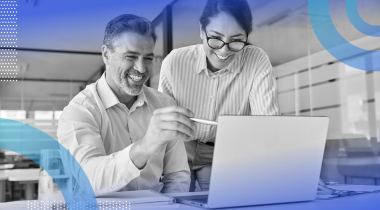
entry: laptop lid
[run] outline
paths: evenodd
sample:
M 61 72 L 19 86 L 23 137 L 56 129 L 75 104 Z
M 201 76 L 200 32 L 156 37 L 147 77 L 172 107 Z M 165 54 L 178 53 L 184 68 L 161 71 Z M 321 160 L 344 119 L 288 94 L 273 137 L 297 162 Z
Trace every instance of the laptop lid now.
M 316 196 L 327 132 L 329 119 L 325 117 L 279 116 L 220 116 L 218 122 L 208 201 L 208 208 L 214 208 L 253 205 L 268 204 L 314 200 Z

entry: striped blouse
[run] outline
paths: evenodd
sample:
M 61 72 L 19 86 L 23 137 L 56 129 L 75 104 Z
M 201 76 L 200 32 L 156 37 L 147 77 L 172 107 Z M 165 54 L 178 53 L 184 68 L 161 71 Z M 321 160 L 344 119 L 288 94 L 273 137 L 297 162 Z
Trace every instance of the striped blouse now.
M 159 91 L 166 93 L 176 100 L 177 104 L 193 111 L 196 118 L 206 119 L 216 121 L 219 115 L 279 115 L 279 110 L 277 97 L 275 77 L 268 57 L 264 51 L 257 47 L 250 45 L 244 48 L 242 53 L 225 68 L 214 73 L 207 69 L 206 56 L 202 45 L 198 44 L 173 50 L 164 60 L 162 64 L 159 86 Z M 216 126 L 213 126 L 197 123 L 195 139 L 201 142 L 214 142 L 216 133 Z

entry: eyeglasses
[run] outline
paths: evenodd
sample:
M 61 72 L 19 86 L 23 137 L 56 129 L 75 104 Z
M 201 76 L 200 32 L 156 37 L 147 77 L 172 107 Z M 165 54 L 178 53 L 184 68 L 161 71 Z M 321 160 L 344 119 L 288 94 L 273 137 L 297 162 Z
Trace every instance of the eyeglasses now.
M 220 49 L 225 45 L 227 45 L 230 51 L 237 52 L 241 50 L 247 45 L 250 45 L 246 42 L 242 41 L 234 41 L 227 43 L 220 39 L 211 37 L 208 36 L 206 30 L 205 32 L 208 46 L 213 49 Z

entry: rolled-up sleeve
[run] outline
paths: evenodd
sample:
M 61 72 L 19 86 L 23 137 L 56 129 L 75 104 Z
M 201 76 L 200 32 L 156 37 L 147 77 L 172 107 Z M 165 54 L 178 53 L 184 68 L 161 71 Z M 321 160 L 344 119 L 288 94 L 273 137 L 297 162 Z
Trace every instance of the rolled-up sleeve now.
M 59 121 L 57 133 L 59 143 L 63 146 L 70 152 L 80 165 L 87 176 L 96 196 L 104 195 L 121 189 L 131 181 L 140 175 L 140 171 L 131 160 L 129 154 L 131 145 L 118 152 L 107 155 L 106 154 L 102 139 L 100 133 L 100 114 L 96 109 L 96 107 L 87 106 L 83 105 L 83 101 L 74 100 L 65 108 Z M 73 174 L 74 179 L 78 180 L 75 174 Z M 76 191 L 84 189 L 79 189 L 80 183 L 76 190 Z
M 257 67 L 257 75 L 254 79 L 251 90 L 249 96 L 250 106 L 252 115 L 280 115 L 279 104 L 278 106 L 277 90 L 276 81 L 273 70 L 268 57 L 265 53 L 262 57 Z
M 179 192 L 188 192 L 190 184 L 190 173 L 189 166 L 187 160 L 186 150 L 183 141 L 178 140 L 176 141 L 172 141 L 168 144 L 166 148 L 166 152 L 164 158 L 164 166 L 162 182 L 164 183 L 164 188 L 160 191 L 164 193 Z

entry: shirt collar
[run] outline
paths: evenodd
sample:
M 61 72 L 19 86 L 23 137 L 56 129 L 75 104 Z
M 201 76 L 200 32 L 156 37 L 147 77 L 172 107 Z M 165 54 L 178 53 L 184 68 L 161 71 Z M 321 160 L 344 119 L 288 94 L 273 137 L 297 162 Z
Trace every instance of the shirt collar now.
M 119 100 L 109 86 L 106 80 L 105 74 L 105 72 L 99 80 L 97 86 L 97 91 L 101 100 L 105 107 L 105 109 L 107 109 L 121 102 Z
M 221 70 L 221 72 L 225 70 L 227 70 L 231 72 L 239 73 L 240 72 L 242 67 L 245 60 L 246 55 L 245 57 L 247 47 L 245 47 L 239 57 L 235 58 L 235 60 L 229 64 L 226 68 Z M 203 71 L 205 71 L 207 70 L 207 66 L 206 55 L 204 51 L 203 46 L 204 45 L 200 44 L 198 46 L 198 56 L 196 68 L 196 73 L 198 74 Z
M 141 92 L 138 96 L 137 101 L 142 102 L 141 104 L 140 102 L 141 106 L 145 103 L 148 105 L 149 105 L 145 92 L 147 87 L 144 85 Z
M 134 112 L 136 109 L 137 108 L 142 106 L 146 103 L 148 105 L 147 99 L 146 99 L 144 91 L 145 86 L 143 86 L 143 88 L 141 92 L 138 96 L 136 100 L 132 106 L 129 111 L 132 112 Z
M 108 84 L 106 80 L 105 74 L 105 72 L 99 80 L 97 86 L 97 91 L 101 100 L 105 107 L 105 109 L 107 109 L 117 104 L 121 103 Z M 144 91 L 144 86 L 136 101 L 136 107 L 142 106 L 144 103 L 144 102 L 148 104 Z

